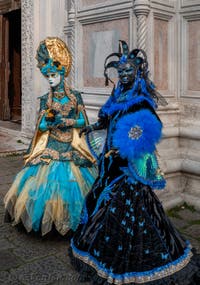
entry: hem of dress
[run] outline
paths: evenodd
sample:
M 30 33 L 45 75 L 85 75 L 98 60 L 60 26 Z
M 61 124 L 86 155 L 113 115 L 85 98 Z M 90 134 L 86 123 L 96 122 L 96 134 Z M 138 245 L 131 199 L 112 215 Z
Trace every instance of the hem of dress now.
M 151 279 L 149 275 L 149 281 L 147 278 L 142 280 L 137 279 L 137 281 L 132 278 L 124 278 L 120 280 L 115 278 L 109 278 L 108 274 L 102 274 L 102 270 L 99 270 L 90 263 L 80 258 L 80 251 L 78 255 L 74 250 L 73 240 L 69 249 L 69 254 L 71 262 L 75 269 L 80 274 L 79 279 L 80 282 L 93 282 L 90 284 L 108 285 L 112 284 L 121 285 L 125 284 L 134 285 L 144 284 L 147 285 L 200 285 L 200 273 L 199 275 L 200 268 L 200 256 L 195 254 L 193 255 L 191 252 L 190 259 L 185 266 L 174 272 L 165 276 L 161 276 L 156 279 Z M 124 275 L 126 274 L 121 274 Z

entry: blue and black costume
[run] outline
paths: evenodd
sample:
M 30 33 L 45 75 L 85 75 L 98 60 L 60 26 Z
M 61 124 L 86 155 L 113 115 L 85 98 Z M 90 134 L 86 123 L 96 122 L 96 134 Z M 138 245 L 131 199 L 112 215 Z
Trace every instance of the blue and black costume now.
M 136 65 L 137 73 L 132 86 L 125 90 L 121 80 L 111 96 L 99 112 L 99 119 L 97 123 L 91 126 L 91 130 L 103 128 L 108 129 L 104 148 L 99 160 L 99 175 L 90 191 L 86 197 L 80 224 L 71 242 L 70 253 L 72 263 L 79 272 L 82 281 L 90 281 L 94 284 L 129 284 L 166 285 L 177 284 L 181 285 L 192 284 L 197 284 L 194 276 L 198 269 L 193 260 L 190 243 L 184 239 L 174 227 L 164 212 L 162 205 L 152 189 L 162 189 L 165 185 L 163 174 L 159 167 L 156 155 L 156 146 L 162 135 L 162 124 L 158 116 L 155 112 L 156 106 L 155 101 L 150 94 L 155 93 L 145 78 L 141 74 L 144 62 Z M 130 57 L 126 52 L 125 69 Z M 118 63 L 121 67 L 122 61 Z

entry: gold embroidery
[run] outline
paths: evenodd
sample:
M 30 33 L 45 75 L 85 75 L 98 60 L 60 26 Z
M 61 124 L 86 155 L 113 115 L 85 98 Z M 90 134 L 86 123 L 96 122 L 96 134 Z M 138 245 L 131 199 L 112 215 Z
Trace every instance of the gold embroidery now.
M 58 129 L 52 129 L 50 134 L 50 138 L 51 137 L 58 141 L 63 142 L 71 142 L 72 140 L 72 132 L 71 130 L 67 132 L 63 132 Z
M 61 154 L 63 158 L 67 158 L 69 160 L 73 159 L 72 158 L 72 153 L 70 150 L 69 152 L 65 152 Z
M 65 120 L 66 126 L 73 126 L 75 124 L 75 120 L 73 119 L 67 119 Z
M 48 148 L 46 148 L 43 153 L 42 156 L 49 156 L 49 155 L 55 159 L 58 160 L 59 158 L 59 152 L 55 150 Z

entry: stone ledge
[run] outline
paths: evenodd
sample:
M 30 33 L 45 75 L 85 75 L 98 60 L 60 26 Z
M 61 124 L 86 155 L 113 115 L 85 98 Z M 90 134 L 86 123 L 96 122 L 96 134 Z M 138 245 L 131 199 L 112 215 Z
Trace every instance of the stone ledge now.
M 200 197 L 191 195 L 189 194 L 183 193 L 182 196 L 183 194 L 183 198 L 186 203 L 194 206 L 196 210 L 200 211 Z

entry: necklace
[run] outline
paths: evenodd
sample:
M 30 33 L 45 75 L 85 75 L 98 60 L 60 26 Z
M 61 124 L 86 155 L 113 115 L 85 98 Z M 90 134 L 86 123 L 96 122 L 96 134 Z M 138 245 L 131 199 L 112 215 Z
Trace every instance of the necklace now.
M 60 92 L 56 91 L 53 93 L 53 96 L 58 99 L 61 99 L 65 97 L 65 91 Z

